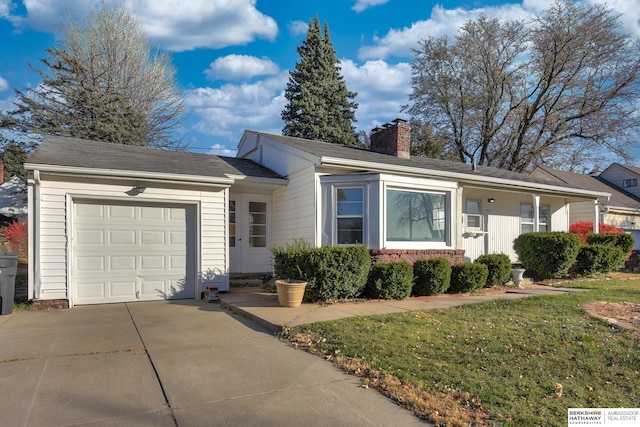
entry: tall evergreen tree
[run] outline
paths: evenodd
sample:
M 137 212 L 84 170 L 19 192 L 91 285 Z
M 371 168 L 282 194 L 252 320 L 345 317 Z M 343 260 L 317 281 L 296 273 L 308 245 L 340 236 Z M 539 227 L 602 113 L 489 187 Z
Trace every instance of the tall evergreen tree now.
M 357 135 L 352 124 L 355 120 L 355 111 L 358 104 L 353 101 L 357 94 L 348 90 L 343 77 L 340 73 L 341 68 L 330 38 L 328 26 L 325 22 L 323 36 L 317 15 L 310 21 L 307 35 L 301 46 L 297 48 L 300 58 L 290 75 L 285 93 L 288 103 L 280 116 L 284 121 L 283 135 L 314 139 L 351 146 L 358 145 Z
M 17 176 L 25 182 L 27 179 L 26 172 L 24 168 L 24 164 L 27 159 L 27 155 L 23 148 L 18 143 L 11 141 L 6 141 L 7 144 L 2 155 L 2 159 L 4 164 L 4 180 L 7 181 L 13 176 Z

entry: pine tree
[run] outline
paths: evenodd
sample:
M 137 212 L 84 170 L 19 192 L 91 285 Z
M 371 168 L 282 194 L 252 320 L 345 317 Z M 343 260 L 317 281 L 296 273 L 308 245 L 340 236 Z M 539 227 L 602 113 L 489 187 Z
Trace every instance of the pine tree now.
M 123 144 L 167 148 L 187 148 L 179 132 L 184 110 L 174 68 L 168 55 L 152 48 L 141 27 L 127 9 L 110 6 L 102 1 L 100 8 L 91 13 L 86 22 L 77 23 L 70 19 L 64 27 L 56 47 L 46 48 L 47 58 L 41 58 L 42 68 L 30 66 L 42 79 L 41 85 L 16 92 L 15 109 L 2 116 L 1 126 L 16 133 L 65 136 Z
M 4 177 L 5 181 L 9 180 L 12 176 L 17 176 L 25 182 L 27 179 L 26 172 L 24 168 L 24 164 L 27 159 L 27 154 L 17 142 L 7 141 L 8 144 L 3 153 L 2 158 L 4 165 Z
M 351 146 L 358 145 L 357 135 L 352 124 L 355 120 L 355 110 L 358 104 L 353 101 L 357 94 L 348 90 L 340 72 L 341 68 L 330 38 L 328 24 L 324 24 L 324 38 L 321 30 L 319 20 L 316 14 L 314 20 L 310 21 L 307 36 L 297 50 L 300 56 L 300 60 L 291 72 L 285 93 L 288 103 L 280 116 L 284 121 L 283 135 L 314 139 Z

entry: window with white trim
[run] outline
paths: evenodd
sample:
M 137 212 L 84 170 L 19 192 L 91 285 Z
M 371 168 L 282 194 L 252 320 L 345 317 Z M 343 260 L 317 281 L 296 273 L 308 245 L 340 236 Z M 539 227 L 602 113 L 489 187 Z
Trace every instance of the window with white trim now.
M 521 229 L 522 234 L 535 231 L 534 228 L 534 206 L 531 204 L 521 204 L 521 213 L 520 217 Z M 539 213 L 538 231 L 550 231 L 550 205 L 541 205 L 539 208 Z
M 446 242 L 447 235 L 446 206 L 446 194 L 399 189 L 387 189 L 386 194 L 386 240 L 392 242 Z
M 364 241 L 364 187 L 338 187 L 335 192 L 336 222 L 336 241 L 338 245 L 362 244 Z
M 481 230 L 483 229 L 483 217 L 481 213 L 481 200 L 466 199 L 466 222 L 465 227 L 466 229 Z

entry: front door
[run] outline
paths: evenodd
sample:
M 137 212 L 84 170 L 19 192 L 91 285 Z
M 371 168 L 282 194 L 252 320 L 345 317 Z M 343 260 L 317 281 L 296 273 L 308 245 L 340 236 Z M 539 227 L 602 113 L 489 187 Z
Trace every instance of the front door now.
M 269 248 L 271 240 L 271 215 L 270 196 L 250 194 L 231 194 L 229 204 L 229 242 L 230 272 L 235 273 L 257 273 L 270 272 L 272 268 Z

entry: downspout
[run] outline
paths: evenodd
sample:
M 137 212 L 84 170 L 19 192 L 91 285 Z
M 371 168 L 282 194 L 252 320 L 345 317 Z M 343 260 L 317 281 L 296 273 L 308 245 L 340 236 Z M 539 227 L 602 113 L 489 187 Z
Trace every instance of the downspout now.
M 30 210 L 31 218 L 29 218 L 28 231 L 31 238 L 31 245 L 29 245 L 30 255 L 29 270 L 29 278 L 34 277 L 29 282 L 29 295 L 35 299 L 39 299 L 42 285 L 41 278 L 40 253 L 40 236 L 39 232 L 40 222 L 40 198 L 41 188 L 40 171 L 37 169 L 33 169 L 33 182 L 32 186 L 33 206 Z
M 599 200 L 595 198 L 594 203 L 594 214 L 593 229 L 593 233 L 598 235 L 599 231 L 600 214 L 599 209 Z

